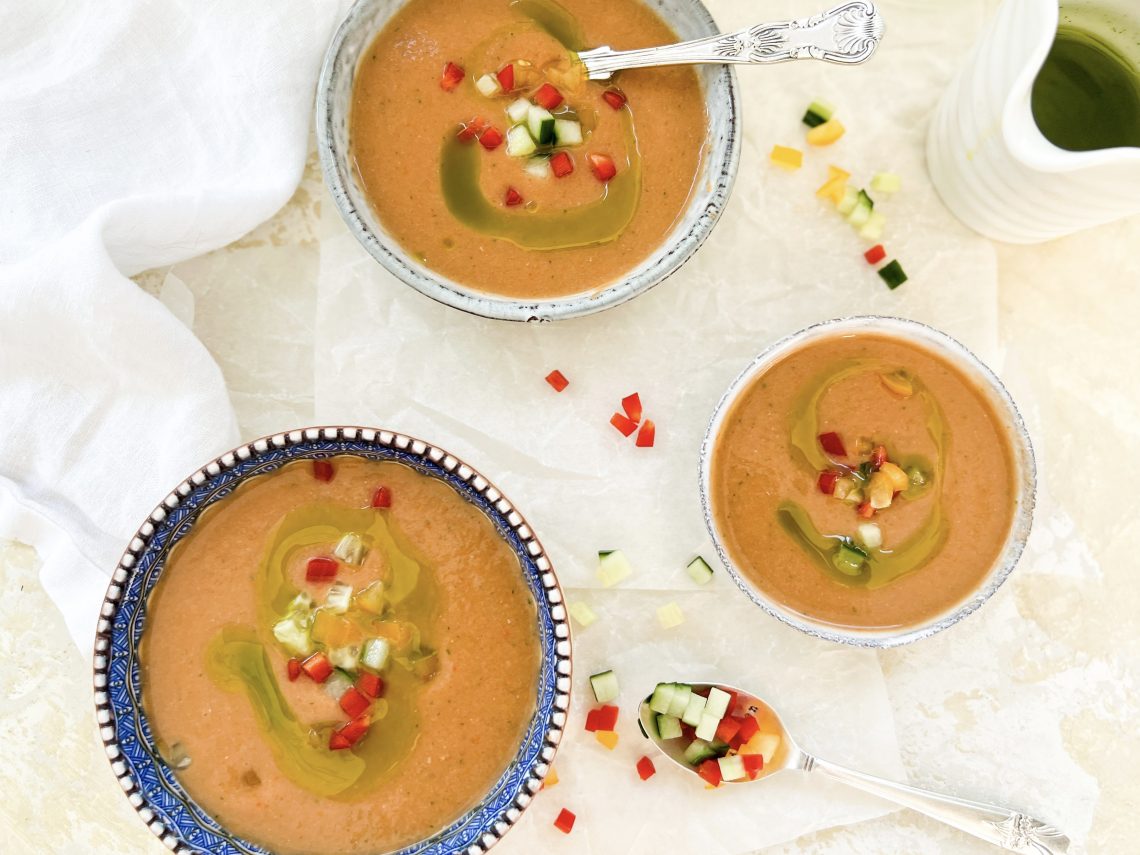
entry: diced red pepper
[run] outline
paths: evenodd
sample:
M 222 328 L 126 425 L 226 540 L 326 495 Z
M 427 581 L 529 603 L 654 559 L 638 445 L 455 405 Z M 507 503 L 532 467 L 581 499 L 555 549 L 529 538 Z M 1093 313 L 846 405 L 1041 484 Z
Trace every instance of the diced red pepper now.
M 575 814 L 566 809 L 562 809 L 558 816 L 553 823 L 555 827 L 564 833 L 568 834 L 572 831 L 576 818 Z
M 608 705 L 604 705 L 600 707 L 592 710 L 587 714 L 586 729 L 589 732 L 606 731 L 614 731 L 618 719 L 619 707 Z
M 549 83 L 544 83 L 532 96 L 532 100 L 538 105 L 549 111 L 553 110 L 561 104 L 564 99 L 561 93 L 554 86 Z
M 683 722 L 681 723 L 682 737 L 687 740 L 691 740 L 695 738 L 695 727 Z
M 615 110 L 621 109 L 625 104 L 627 100 L 626 96 L 619 90 L 612 88 L 603 91 L 602 96 L 603 100 Z
M 369 698 L 376 699 L 382 697 L 385 689 L 385 685 L 383 679 L 377 675 L 369 673 L 362 673 L 356 683 L 356 687 L 361 693 Z
M 754 716 L 748 715 L 741 720 L 740 728 L 737 733 L 736 738 L 740 744 L 744 744 L 750 741 L 754 735 L 758 732 L 760 727 L 758 719 Z
M 818 478 L 818 486 L 820 491 L 827 495 L 833 495 L 835 490 L 836 483 L 839 477 L 839 473 L 835 470 L 826 470 L 821 472 Z
M 587 157 L 592 171 L 596 178 L 603 183 L 610 181 L 616 174 L 617 170 L 612 158 L 607 155 L 591 153 Z
M 754 780 L 764 768 L 763 754 L 746 754 L 741 755 L 745 771 L 750 780 Z
M 309 559 L 306 565 L 306 581 L 311 582 L 327 582 L 335 579 L 338 572 L 338 564 L 336 560 L 328 557 L 314 557 Z
M 640 422 L 643 414 L 643 409 L 638 392 L 634 393 L 623 398 L 621 403 L 626 414 L 633 422 Z
M 828 432 L 819 435 L 818 440 L 824 451 L 830 455 L 836 457 L 847 457 L 844 444 L 838 434 L 834 432 Z
M 370 724 L 370 718 L 366 715 L 362 715 L 355 718 L 334 732 L 330 737 L 330 749 L 337 750 L 354 746 L 368 731 Z
M 312 471 L 313 477 L 322 482 L 330 482 L 334 477 L 335 473 L 333 465 L 329 460 L 314 460 L 312 464 Z
M 355 687 L 349 687 L 342 695 L 339 701 L 339 705 L 350 718 L 354 719 L 365 713 L 369 708 L 372 701 Z
M 652 420 L 646 419 L 642 424 L 639 430 L 635 443 L 636 447 L 653 447 L 655 440 L 655 425 Z
M 503 140 L 503 134 L 495 126 L 488 126 L 482 133 L 479 138 L 480 143 L 486 150 L 493 150 L 499 146 Z
M 392 492 L 390 488 L 386 486 L 381 486 L 374 491 L 371 502 L 371 507 L 378 509 L 383 509 L 390 508 L 392 504 Z
M 867 501 L 858 506 L 857 512 L 858 516 L 865 519 L 872 519 L 875 513 L 875 508 Z
M 880 469 L 885 462 L 887 462 L 887 452 L 884 446 L 880 445 L 875 447 L 871 452 L 870 461 L 872 467 L 876 470 Z
M 714 787 L 718 787 L 722 780 L 722 776 L 719 764 L 716 759 L 709 759 L 701 763 L 697 770 L 699 776 Z
M 509 92 L 514 89 L 515 78 L 513 64 L 508 64 L 498 71 L 496 76 L 500 86 L 504 92 Z
M 653 762 L 646 756 L 642 756 L 639 760 L 636 767 L 641 780 L 646 780 L 654 775 L 656 771 Z
M 715 732 L 716 738 L 726 743 L 730 743 L 739 731 L 742 725 L 742 720 L 729 716 L 725 716 L 720 722 Z
M 570 383 L 560 370 L 554 370 L 545 377 L 546 382 L 557 392 L 563 391 Z
M 524 200 L 521 194 L 513 187 L 508 187 L 504 199 L 504 204 L 509 207 L 520 205 Z
M 462 142 L 467 143 L 477 139 L 486 126 L 486 121 L 481 117 L 475 116 L 468 122 L 461 124 L 460 129 L 457 134 L 457 138 Z
M 880 244 L 876 244 L 864 253 L 865 258 L 868 263 L 874 265 L 881 261 L 887 256 L 884 247 Z
M 553 173 L 557 178 L 561 178 L 571 174 L 574 170 L 573 160 L 567 152 L 563 151 L 559 151 L 554 154 L 548 162 Z
M 296 681 L 302 672 L 300 660 L 294 658 L 290 658 L 287 663 L 287 675 L 290 682 Z
M 463 68 L 452 62 L 448 62 L 445 66 L 441 76 L 440 85 L 443 90 L 449 92 L 454 91 L 465 76 L 465 72 Z
M 333 731 L 330 735 L 329 746 L 330 750 L 344 750 L 352 747 L 352 743 L 339 731 Z
M 739 700 L 739 694 L 734 691 L 728 691 L 729 699 L 726 709 L 725 716 L 735 716 L 736 711 Z
M 326 681 L 331 674 L 333 669 L 326 655 L 322 652 L 318 652 L 311 655 L 301 662 L 301 669 L 309 678 L 318 683 L 322 683 Z
M 609 422 L 626 437 L 630 436 L 637 428 L 637 423 L 632 420 L 627 416 L 622 413 L 614 413 Z

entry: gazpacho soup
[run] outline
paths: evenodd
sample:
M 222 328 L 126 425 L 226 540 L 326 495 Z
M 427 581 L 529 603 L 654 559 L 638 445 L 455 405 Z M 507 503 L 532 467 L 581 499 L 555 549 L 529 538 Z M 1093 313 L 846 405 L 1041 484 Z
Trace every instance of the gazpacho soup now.
M 361 59 L 356 74 L 349 126 L 351 154 L 364 190 L 384 227 L 409 255 L 452 280 L 477 291 L 518 298 L 551 298 L 595 290 L 619 279 L 660 247 L 686 208 L 705 147 L 707 119 L 700 81 L 691 66 L 624 71 L 611 82 L 588 81 L 574 52 L 590 47 L 638 48 L 677 41 L 671 29 L 640 0 L 411 0 L 389 20 Z
M 976 592 L 997 562 L 1011 529 L 1016 501 L 1014 457 L 1005 428 L 981 389 L 941 355 L 900 337 L 868 333 L 839 333 L 802 344 L 752 379 L 727 412 L 713 447 L 710 475 L 712 515 L 730 559 L 751 584 L 780 605 L 811 620 L 837 627 L 880 629 L 910 628 L 943 614 Z
M 487 516 L 445 483 L 397 463 L 348 456 L 298 461 L 250 479 L 207 510 L 172 551 L 151 597 L 142 645 L 143 700 L 159 749 L 191 797 L 229 831 L 278 853 L 381 853 L 427 838 L 479 802 L 512 761 L 536 707 L 540 653 L 535 606 L 518 558 Z

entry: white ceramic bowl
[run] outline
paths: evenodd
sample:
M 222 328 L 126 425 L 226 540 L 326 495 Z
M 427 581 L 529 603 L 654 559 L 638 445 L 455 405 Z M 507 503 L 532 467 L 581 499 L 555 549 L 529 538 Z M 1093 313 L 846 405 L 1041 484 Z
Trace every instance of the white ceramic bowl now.
M 686 211 L 654 253 L 619 279 L 601 288 L 551 300 L 527 301 L 491 295 L 468 287 L 439 274 L 410 255 L 388 234 L 372 209 L 358 181 L 349 156 L 349 112 L 358 60 L 384 25 L 407 0 L 358 0 L 333 37 L 319 79 L 316 122 L 319 154 L 326 183 L 341 214 L 355 237 L 382 266 L 408 285 L 439 302 L 484 317 L 517 321 L 548 321 L 587 315 L 622 303 L 658 284 L 678 269 L 701 245 L 719 218 L 727 200 L 738 169 L 740 147 L 740 102 L 735 72 L 728 65 L 697 67 L 705 97 L 709 124 L 706 153 Z M 718 34 L 719 30 L 700 0 L 655 0 L 654 9 L 683 40 Z
M 1035 502 L 1036 466 L 1030 438 L 1015 403 L 996 375 L 962 344 L 936 329 L 914 321 L 890 317 L 866 316 L 828 321 L 807 328 L 782 339 L 763 351 L 732 383 L 716 406 L 702 444 L 700 455 L 700 495 L 705 521 L 720 560 L 737 585 L 759 606 L 774 617 L 812 636 L 863 647 L 888 648 L 906 644 L 932 635 L 952 625 L 979 608 L 999 588 L 1016 565 L 1030 533 Z M 980 389 L 1002 423 L 1013 453 L 1015 472 L 1015 507 L 1011 526 L 994 566 L 971 595 L 925 621 L 907 628 L 883 630 L 838 627 L 826 622 L 812 620 L 772 599 L 746 579 L 734 563 L 714 518 L 710 501 L 711 456 L 723 422 L 741 393 L 751 386 L 753 380 L 786 355 L 815 340 L 856 332 L 898 336 L 931 350 L 954 365 Z

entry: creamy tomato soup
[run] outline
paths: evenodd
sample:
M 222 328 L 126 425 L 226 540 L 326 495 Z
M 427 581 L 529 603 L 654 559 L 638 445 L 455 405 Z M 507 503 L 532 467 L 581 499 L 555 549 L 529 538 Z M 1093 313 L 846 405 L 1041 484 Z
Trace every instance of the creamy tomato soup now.
M 479 800 L 511 762 L 536 706 L 539 661 L 536 610 L 518 559 L 486 516 L 447 485 L 397 463 L 343 456 L 316 463 L 301 461 L 253 478 L 203 513 L 191 532 L 174 547 L 149 603 L 142 650 L 143 700 L 162 752 L 193 799 L 230 831 L 279 853 L 379 853 L 429 837 Z
M 386 230 L 412 255 L 441 274 L 480 291 L 521 298 L 550 298 L 588 291 L 618 279 L 658 248 L 685 209 L 701 160 L 708 122 L 697 74 L 689 67 L 624 71 L 612 82 L 587 82 L 569 51 L 606 44 L 622 50 L 676 41 L 670 28 L 641 0 L 463 0 L 411 0 L 387 24 L 358 65 L 350 122 L 350 147 L 363 187 Z
M 957 369 L 933 352 L 899 338 L 870 334 L 845 334 L 816 340 L 785 356 L 751 381 L 731 408 L 716 439 L 711 463 L 711 496 L 714 519 L 734 563 L 755 586 L 780 604 L 809 618 L 841 627 L 896 628 L 912 626 L 947 610 L 971 595 L 991 570 L 1006 541 L 1013 519 L 1015 473 L 1012 452 L 1001 422 L 979 389 Z

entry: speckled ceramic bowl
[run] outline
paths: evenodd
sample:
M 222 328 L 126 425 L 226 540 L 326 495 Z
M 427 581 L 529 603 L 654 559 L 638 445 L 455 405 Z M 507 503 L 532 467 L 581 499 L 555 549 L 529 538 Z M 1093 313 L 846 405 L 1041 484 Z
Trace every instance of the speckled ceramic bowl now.
M 483 511 L 518 556 L 526 581 L 536 601 L 541 660 L 535 712 L 512 763 L 477 805 L 431 838 L 399 850 L 399 855 L 480 855 L 507 833 L 542 785 L 565 727 L 571 681 L 570 632 L 561 590 L 539 540 L 512 504 L 477 471 L 443 450 L 416 439 L 383 430 L 352 427 L 318 427 L 282 433 L 241 446 L 204 466 L 176 487 L 150 515 L 129 544 L 114 574 L 100 613 L 94 655 L 94 689 L 100 733 L 113 770 L 129 800 L 152 831 L 173 852 L 218 855 L 269 855 L 268 851 L 228 832 L 190 798 L 158 751 L 141 701 L 143 688 L 139 652 L 147 617 L 147 599 L 162 572 L 171 548 L 192 529 L 203 510 L 229 495 L 242 481 L 276 469 L 290 461 L 346 455 L 400 462 L 445 483 Z
M 621 278 L 599 289 L 563 298 L 528 302 L 477 291 L 438 274 L 405 251 L 383 228 L 360 186 L 349 155 L 349 112 L 357 65 L 364 50 L 405 0 L 358 0 L 337 31 L 328 50 L 319 81 L 316 116 L 318 148 L 325 181 L 340 212 L 355 237 L 382 266 L 411 287 L 444 304 L 484 317 L 517 321 L 548 321 L 583 316 L 618 305 L 655 286 L 676 271 L 702 244 L 721 215 L 737 173 L 740 151 L 741 109 L 736 76 L 731 66 L 700 66 L 698 72 L 705 95 L 709 124 L 706 153 L 688 207 L 660 248 Z M 653 8 L 683 40 L 718 34 L 719 30 L 700 0 L 654 0 Z
M 863 647 L 888 648 L 906 644 L 932 635 L 962 620 L 983 605 L 1008 577 L 1018 561 L 1030 533 L 1035 502 L 1036 470 L 1031 440 L 1016 405 L 997 376 L 967 348 L 941 331 L 914 321 L 889 317 L 867 316 L 825 322 L 806 328 L 777 342 L 763 352 L 733 381 L 714 410 L 700 452 L 700 496 L 705 520 L 719 559 L 733 579 L 752 601 L 774 617 L 814 637 Z M 903 338 L 934 352 L 954 365 L 982 391 L 1005 430 L 1013 455 L 1015 471 L 1015 508 L 1009 533 L 993 567 L 970 596 L 924 622 L 907 628 L 886 630 L 842 628 L 810 618 L 787 608 L 754 586 L 735 565 L 713 516 L 710 499 L 711 455 L 725 419 L 740 394 L 751 385 L 751 381 L 789 353 L 812 341 L 846 333 L 879 333 Z

